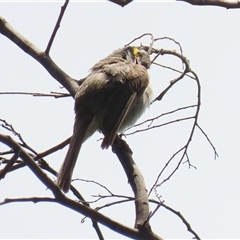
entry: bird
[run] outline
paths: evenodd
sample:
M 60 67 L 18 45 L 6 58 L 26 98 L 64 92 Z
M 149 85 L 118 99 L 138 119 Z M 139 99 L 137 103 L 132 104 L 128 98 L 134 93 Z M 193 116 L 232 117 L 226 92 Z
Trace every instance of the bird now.
M 57 179 L 57 185 L 66 193 L 70 190 L 72 176 L 77 159 L 82 145 L 94 132 L 99 131 L 104 135 L 101 145 L 101 149 L 106 149 L 113 144 L 115 138 L 118 133 L 122 133 L 127 127 L 132 126 L 151 104 L 153 92 L 150 84 L 149 75 L 147 69 L 150 68 L 151 62 L 149 53 L 141 47 L 127 46 L 114 51 L 110 55 L 96 63 L 91 69 L 89 74 L 84 81 L 79 87 L 75 96 L 75 121 L 73 129 L 73 134 L 70 141 L 68 150 L 63 163 L 60 169 Z

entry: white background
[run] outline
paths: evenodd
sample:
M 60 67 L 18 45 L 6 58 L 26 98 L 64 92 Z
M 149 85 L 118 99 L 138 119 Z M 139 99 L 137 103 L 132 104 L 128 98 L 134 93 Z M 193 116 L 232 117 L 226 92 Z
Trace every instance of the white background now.
M 202 134 L 197 129 L 188 152 L 191 162 L 197 169 L 189 169 L 187 164 L 181 165 L 180 169 L 171 179 L 158 189 L 158 193 L 167 205 L 181 212 L 201 238 L 240 238 L 239 224 L 240 218 L 239 136 L 240 132 L 239 126 L 240 118 L 239 109 L 240 51 L 239 10 L 228 10 L 216 7 L 196 7 L 180 2 L 166 2 L 132 3 L 123 8 L 109 2 L 92 2 L 70 2 L 63 19 L 50 53 L 52 58 L 66 73 L 77 79 L 83 78 L 94 63 L 141 34 L 150 32 L 156 37 L 170 36 L 182 44 L 184 54 L 190 61 L 190 66 L 200 77 L 202 94 L 202 104 L 198 123 L 205 131 L 219 153 L 219 157 L 215 161 L 213 150 Z M 0 95 L 0 118 L 8 121 L 36 151 L 41 152 L 71 136 L 74 117 L 72 98 L 59 99 L 16 95 Z M 14 203 L 0 207 L 0 238 L 97 238 L 88 218 L 81 224 L 82 216 L 57 204 L 45 203 Z M 127 137 L 127 141 L 134 152 L 133 156 L 144 176 L 149 191 L 160 171 L 172 154 L 184 145 L 191 129 L 192 121 L 176 124 Z M 4 36 L 0 36 L 0 91 L 13 91 L 36 92 L 64 91 L 40 64 L 27 55 Z M 44 52 L 59 13 L 62 2 L 12 2 L 0 2 L 0 14 L 18 31 Z M 84 144 L 73 177 L 95 180 L 106 186 L 116 194 L 132 196 L 131 190 L 121 166 L 111 150 L 104 151 L 100 150 L 100 134 L 96 134 Z M 43 196 L 52 196 L 49 190 L 26 168 L 7 175 L 0 183 L 0 202 L 5 198 Z M 194 81 L 185 77 L 161 101 L 154 104 L 140 120 L 146 119 L 176 108 L 196 103 L 196 85 Z M 151 221 L 152 229 L 164 238 L 193 238 L 179 218 L 161 207 Z M 134 203 L 130 202 L 102 210 L 101 212 L 129 226 L 134 225 Z M 155 95 L 165 88 L 171 79 L 178 75 L 154 66 L 149 71 Z M 90 195 L 107 194 L 105 190 L 91 183 L 75 182 L 76 186 L 86 199 L 90 201 L 96 199 Z M 52 167 L 59 170 L 67 148 L 45 158 Z M 158 61 L 181 69 L 181 63 L 170 57 L 160 57 Z M 156 47 L 180 51 L 177 45 L 165 40 L 158 43 Z M 103 235 L 107 238 L 124 238 L 102 226 Z M 176 165 L 177 158 L 160 180 L 165 179 Z M 182 116 L 188 116 L 195 111 L 186 111 Z M 104 202 L 97 202 L 91 206 L 101 206 Z M 0 143 L 0 152 L 7 149 Z M 0 133 L 11 134 L 2 128 Z M 173 115 L 172 119 L 180 118 L 180 115 Z M 150 43 L 146 37 L 143 43 Z M 151 210 L 155 209 L 155 205 L 151 205 Z M 150 198 L 156 198 L 153 193 Z

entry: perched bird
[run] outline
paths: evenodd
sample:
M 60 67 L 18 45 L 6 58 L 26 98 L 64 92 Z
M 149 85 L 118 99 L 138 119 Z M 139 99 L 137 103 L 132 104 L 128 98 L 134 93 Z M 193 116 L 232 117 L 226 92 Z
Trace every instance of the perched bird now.
M 152 90 L 149 83 L 149 76 L 147 70 L 151 66 L 151 61 L 148 53 L 139 47 L 133 47 L 129 46 L 115 51 L 107 57 L 101 60 L 93 66 L 90 73 L 77 91 L 75 98 L 75 122 L 72 136 L 70 142 L 69 148 L 62 166 L 58 175 L 57 183 L 64 192 L 68 192 L 71 184 L 71 179 L 80 149 L 84 141 L 91 136 L 94 132 L 98 130 L 104 134 L 104 138 L 100 146 L 104 149 L 113 144 L 117 133 L 120 133 L 129 126 L 133 125 L 151 103 L 152 95 Z

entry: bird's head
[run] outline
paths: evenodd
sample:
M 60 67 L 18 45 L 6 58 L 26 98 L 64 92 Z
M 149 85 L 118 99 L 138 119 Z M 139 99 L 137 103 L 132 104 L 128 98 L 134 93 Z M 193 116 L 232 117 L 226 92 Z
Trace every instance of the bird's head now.
M 151 64 L 151 62 L 149 54 L 144 50 L 139 47 L 135 47 L 129 46 L 123 49 L 126 54 L 125 58 L 129 61 L 136 63 L 134 64 L 139 64 L 144 66 L 147 69 L 149 69 Z

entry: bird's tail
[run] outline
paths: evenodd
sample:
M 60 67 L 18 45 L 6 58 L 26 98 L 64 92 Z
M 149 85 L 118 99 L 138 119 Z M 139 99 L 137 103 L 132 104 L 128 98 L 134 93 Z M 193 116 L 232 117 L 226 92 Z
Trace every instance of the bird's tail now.
M 58 175 L 57 182 L 58 185 L 65 193 L 69 191 L 71 184 L 71 180 L 73 172 L 82 144 L 85 140 L 85 137 L 88 126 L 84 126 L 76 119 L 74 127 L 74 132 L 71 138 L 68 151 L 65 158 Z M 89 125 L 89 123 L 88 123 L 84 125 Z

